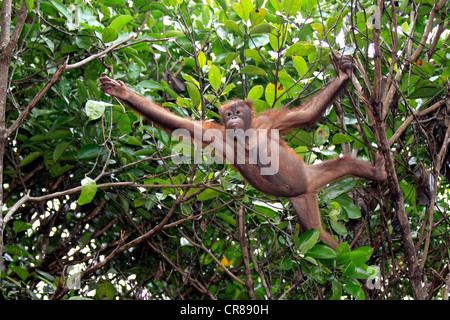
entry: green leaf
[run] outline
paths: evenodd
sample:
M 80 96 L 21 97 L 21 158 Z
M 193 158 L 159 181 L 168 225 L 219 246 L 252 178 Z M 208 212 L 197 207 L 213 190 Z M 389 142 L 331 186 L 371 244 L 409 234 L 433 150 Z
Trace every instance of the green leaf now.
M 47 139 L 61 139 L 66 138 L 71 136 L 71 134 L 70 130 L 53 130 L 55 131 L 50 131 L 47 135 Z
M 422 61 L 422 63 L 420 67 L 416 65 L 413 65 L 413 71 L 419 74 L 419 75 L 423 75 L 425 77 L 429 78 L 434 76 L 435 72 L 435 66 L 425 61 Z M 424 82 L 427 83 L 429 82 Z
M 331 209 L 328 213 L 329 218 L 334 221 L 337 221 L 337 217 L 341 210 L 340 204 L 334 201 L 330 204 L 330 209 Z
M 407 7 L 409 4 L 410 6 L 409 0 L 402 0 L 399 8 L 400 11 L 404 11 Z
M 61 3 L 60 1 L 54 0 L 50 0 L 50 1 L 53 5 L 68 21 L 72 21 L 72 16 L 66 6 Z
M 173 99 L 178 99 L 179 97 L 177 93 L 171 89 L 169 84 L 163 80 L 161 80 L 161 84 L 163 88 L 164 92 L 165 92 L 170 95 Z
M 301 78 L 303 76 L 307 73 L 308 70 L 308 67 L 306 62 L 302 56 L 293 56 L 292 59 L 297 72 Z
M 332 143 L 336 145 L 336 144 L 340 144 L 354 141 L 354 138 L 348 135 L 344 134 L 336 133 L 333 137 L 333 141 Z
M 165 15 L 172 16 L 174 15 L 173 11 L 168 9 L 164 5 L 159 2 L 155 1 L 153 1 L 146 7 L 149 8 L 151 10 L 158 10 L 164 13 Z
M 266 86 L 265 93 L 265 98 L 268 104 L 271 106 L 274 104 L 275 100 L 275 84 L 271 82 Z
M 318 283 L 323 284 L 327 281 L 329 276 L 331 272 L 323 265 L 321 264 L 316 265 L 311 267 L 311 272 L 313 277 Z
M 270 35 L 269 33 L 269 40 L 273 51 L 277 52 L 281 51 L 282 44 L 283 38 L 281 35 L 279 35 L 271 33 Z
M 308 42 L 298 42 L 296 43 L 290 47 L 288 49 L 286 52 L 286 56 L 291 56 L 295 55 L 302 56 L 308 56 L 308 55 L 316 50 L 313 44 L 312 44 Z
M 227 5 L 226 0 L 215 0 L 216 3 L 218 3 L 224 12 L 227 12 Z
M 300 254 L 306 254 L 309 250 L 315 246 L 318 241 L 320 234 L 320 230 L 313 229 L 309 229 L 303 233 L 299 241 L 300 244 L 298 249 L 299 249 Z
M 218 67 L 212 64 L 209 73 L 209 80 L 211 85 L 216 92 L 217 92 L 221 85 L 222 80 L 222 76 L 220 71 Z
M 247 99 L 252 100 L 257 100 L 262 97 L 262 96 L 264 93 L 264 87 L 261 85 L 257 85 L 253 87 L 248 94 L 248 95 Z
M 342 286 L 340 282 L 340 281 L 335 278 L 333 278 L 331 282 L 332 284 L 332 295 L 330 298 L 330 300 L 340 300 L 340 299 L 342 295 Z
M 349 277 L 354 273 L 356 266 L 351 260 L 347 265 L 344 266 L 344 268 L 341 267 L 344 276 Z
M 97 185 L 95 181 L 88 177 L 86 177 L 81 181 L 82 189 L 81 193 L 78 199 L 78 204 L 81 205 L 87 204 L 91 202 L 95 196 L 95 195 L 97 191 Z
M 137 197 L 139 198 L 135 198 L 133 202 L 134 207 L 138 208 L 139 207 L 145 204 L 145 203 L 147 199 L 143 197 Z
M 75 39 L 75 44 L 76 44 L 78 48 L 83 49 L 87 49 L 91 48 L 91 43 L 89 38 L 88 37 L 76 36 Z
M 97 1 L 105 5 L 106 6 L 113 7 L 117 6 L 121 6 L 125 5 L 124 1 L 120 0 L 101 0 Z
M 329 138 L 330 132 L 329 126 L 323 125 L 319 127 L 318 127 L 315 132 L 314 139 L 315 142 L 317 147 L 321 146 L 327 142 Z
M 358 286 L 349 284 L 344 286 L 344 291 L 353 296 L 357 300 L 365 300 L 365 296 L 363 290 Z
M 219 197 L 221 194 L 221 193 L 213 189 L 209 189 L 209 188 L 197 195 L 197 200 L 200 201 L 205 201 Z
M 25 0 L 25 3 L 29 12 L 31 12 L 33 10 L 34 6 L 34 0 Z
M 370 258 L 373 252 L 373 248 L 367 247 L 360 247 L 350 252 L 344 253 L 338 256 L 337 259 L 338 264 L 344 264 L 344 265 L 350 262 L 354 262 L 356 266 L 358 266 L 366 263 Z
M 290 270 L 294 266 L 294 262 L 292 260 L 290 256 L 290 254 L 286 254 L 283 259 L 281 263 L 280 268 L 283 270 Z
M 317 244 L 306 253 L 309 256 L 320 259 L 332 259 L 336 257 L 336 254 L 333 249 L 325 245 Z
M 221 96 L 222 96 L 228 93 L 236 87 L 235 84 L 231 83 L 232 84 L 228 84 L 223 90 Z
M 241 69 L 241 73 L 252 75 L 265 76 L 266 76 L 266 71 L 263 69 L 259 67 L 252 65 L 248 65 Z
M 50 171 L 53 177 L 59 177 L 59 176 L 75 167 L 74 165 L 70 165 L 60 166 L 60 164 L 59 163 L 55 163 L 51 168 Z
M 238 35 L 242 35 L 243 33 L 238 24 L 235 22 L 231 20 L 227 20 L 224 24 L 224 27 L 232 30 Z
M 27 165 L 31 163 L 38 158 L 42 156 L 42 152 L 38 151 L 34 151 L 36 152 L 33 152 L 27 156 L 20 162 L 19 167 L 22 167 Z
M 230 216 L 224 213 L 220 212 L 215 214 L 217 215 L 216 216 L 220 218 L 226 222 L 233 226 L 236 226 L 236 220 Z
M 126 134 L 130 134 L 132 131 L 131 121 L 128 115 L 129 114 L 123 114 L 123 115 L 118 121 L 118 125 L 121 133 Z
M 250 30 L 249 34 L 251 35 L 254 34 L 266 34 L 271 33 L 273 28 L 271 25 L 267 24 L 260 24 Z
M 267 10 L 263 8 L 258 8 L 260 9 L 252 10 L 250 13 L 250 20 L 252 25 L 256 26 L 263 22 L 265 17 L 267 14 Z M 264 33 L 266 33 L 265 31 Z
M 286 97 L 286 93 L 283 86 L 282 86 L 279 82 L 275 88 L 275 84 L 271 82 L 266 86 L 265 93 L 265 97 L 267 102 L 271 107 L 274 103 L 275 101 L 275 97 L 277 100 L 276 107 L 280 107 L 282 100 Z
M 95 295 L 97 299 L 104 300 L 113 300 L 115 293 L 115 289 L 111 282 L 105 280 L 105 281 L 98 285 Z
M 198 55 L 197 60 L 198 58 L 199 67 L 202 68 L 204 67 L 207 61 L 205 53 L 202 50 Z
M 135 146 L 141 147 L 142 146 L 142 142 L 140 140 L 133 136 L 128 135 L 119 140 L 122 141 L 130 145 Z
M 87 160 L 96 158 L 100 153 L 103 149 L 103 147 L 96 144 L 89 144 L 89 145 L 82 146 L 78 152 L 77 157 L 80 160 Z
M 59 160 L 59 159 L 63 154 L 69 145 L 70 145 L 71 141 L 65 141 L 56 145 L 55 149 L 53 153 L 53 161 L 56 162 Z
M 190 82 L 185 82 L 188 93 L 191 99 L 194 106 L 197 107 L 200 105 L 201 101 L 201 97 L 200 92 L 197 86 L 194 84 Z
M 284 10 L 287 16 L 291 16 L 296 14 L 300 8 L 302 3 L 302 0 L 285 0 L 284 6 Z
M 134 19 L 129 15 L 121 15 L 119 16 L 113 20 L 109 26 L 111 28 L 115 30 L 115 31 L 119 31 L 122 27 Z
M 118 32 L 114 29 L 110 27 L 107 27 L 103 29 L 102 34 L 102 41 L 106 43 L 111 42 L 117 39 L 118 39 Z
M 163 86 L 157 82 L 153 80 L 145 80 L 138 83 L 137 86 L 153 90 L 164 90 Z
M 409 26 L 408 22 L 405 21 L 401 26 L 402 31 L 406 34 L 408 33 Z
M 87 101 L 89 95 L 87 90 L 86 86 L 83 81 L 79 80 L 77 80 L 78 94 L 78 98 L 79 102 L 83 104 L 84 103 Z
M 200 261 L 202 265 L 206 265 L 210 264 L 215 261 L 214 260 L 209 254 L 203 253 L 205 254 L 200 255 L 199 261 Z
M 325 202 L 325 203 L 330 201 L 347 192 L 355 188 L 356 181 L 357 180 L 352 177 L 348 177 L 350 178 L 345 178 L 334 183 L 327 187 L 323 190 L 324 195 L 321 200 Z
M 27 279 L 29 274 L 27 270 L 21 267 L 17 266 L 13 266 L 9 268 L 13 271 L 24 281 Z
M 279 12 L 282 12 L 284 8 L 284 6 L 283 5 L 285 0 L 277 1 L 279 0 L 270 0 L 270 2 L 275 9 Z
M 348 243 L 347 242 L 343 242 L 339 244 L 335 250 L 336 254 L 339 256 L 345 253 L 346 253 L 350 252 L 350 248 Z
M 268 207 L 259 205 L 255 205 L 255 211 L 260 214 L 268 218 L 271 218 L 275 216 L 276 214 L 276 212 L 272 209 Z
M 251 101 L 253 104 L 257 113 L 263 112 L 264 111 L 270 108 L 270 107 L 266 101 L 262 100 L 258 99 L 260 100 L 253 100 Z
M 45 280 L 45 282 L 50 284 L 54 282 L 55 278 L 54 276 L 48 273 L 41 270 L 36 269 L 37 274 L 37 278 L 44 280 Z
M 303 259 L 311 263 L 316 266 L 318 265 L 318 264 L 317 260 L 311 257 L 307 256 L 306 255 Z
M 28 223 L 21 221 L 14 221 L 13 226 L 16 234 L 20 232 L 25 231 L 33 227 L 32 226 L 32 225 Z
M 377 275 L 378 271 L 377 268 L 369 266 L 365 264 L 364 264 L 357 266 L 352 262 L 350 262 L 349 267 L 345 270 L 344 275 L 349 277 L 353 277 L 359 279 L 367 279 L 372 278 Z
M 253 49 L 246 49 L 244 52 L 245 57 L 248 57 L 256 61 L 257 62 L 262 62 L 263 60 L 260 54 L 257 50 Z
M 341 223 L 337 221 L 329 220 L 331 221 L 329 221 L 333 230 L 338 234 L 342 236 L 346 236 L 347 234 L 347 230 L 345 226 Z
M 348 218 L 353 219 L 357 219 L 361 218 L 361 212 L 360 210 L 352 201 L 339 198 L 336 200 L 347 213 L 348 214 Z
M 240 0 L 240 3 L 235 3 L 233 4 L 233 8 L 237 15 L 245 22 L 249 20 L 250 14 L 250 13 L 253 9 L 253 5 L 251 0 Z
M 308 147 L 312 146 L 312 139 L 310 134 L 304 130 L 301 130 L 291 137 L 289 135 L 289 139 L 291 139 L 295 140 L 295 143 L 300 146 L 308 146 Z M 305 152 L 306 150 L 301 151 L 296 148 L 296 151 L 299 152 Z

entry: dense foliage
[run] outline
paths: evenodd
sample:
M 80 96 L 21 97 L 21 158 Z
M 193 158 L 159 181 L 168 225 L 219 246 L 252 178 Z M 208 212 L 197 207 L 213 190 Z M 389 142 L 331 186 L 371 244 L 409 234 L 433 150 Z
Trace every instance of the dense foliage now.
M 0 46 L 0 130 L 7 133 L 0 143 L 2 189 L 1 296 L 5 299 L 401 299 L 447 299 L 450 282 L 448 273 L 449 245 L 448 192 L 450 173 L 448 152 L 449 134 L 449 3 L 405 0 L 373 3 L 369 1 L 287 0 L 192 0 L 134 1 L 28 0 L 24 2 L 3 0 Z M 200 163 L 175 164 L 172 155 L 180 150 L 179 141 L 99 90 L 97 79 L 104 72 L 125 83 L 138 93 L 184 117 L 218 122 L 218 106 L 232 98 L 252 99 L 257 112 L 286 105 L 297 106 L 337 75 L 329 57 L 334 53 L 350 55 L 355 58 L 355 76 L 345 92 L 314 128 L 290 132 L 285 138 L 303 160 L 309 164 L 347 154 L 370 161 L 378 149 L 387 160 L 388 182 L 378 183 L 346 178 L 322 190 L 318 198 L 325 227 L 343 242 L 335 251 L 318 240 L 318 231 L 301 232 L 288 201 L 265 196 L 248 185 L 230 165 L 210 161 L 206 151 Z M 10 25 L 7 17 L 8 3 L 11 15 Z

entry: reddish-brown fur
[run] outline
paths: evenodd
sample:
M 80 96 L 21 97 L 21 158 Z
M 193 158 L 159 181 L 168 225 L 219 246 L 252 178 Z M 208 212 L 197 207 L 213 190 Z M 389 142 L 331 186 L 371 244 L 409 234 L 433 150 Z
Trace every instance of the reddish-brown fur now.
M 288 147 L 281 137 L 277 135 L 277 141 L 268 135 L 266 139 L 259 140 L 250 138 L 245 142 L 246 152 L 254 147 L 272 150 L 273 142 L 278 143 L 279 149 L 278 157 L 269 164 L 278 164 L 278 169 L 275 173 L 267 175 L 261 173 L 263 168 L 268 166 L 259 162 L 251 164 L 246 153 L 243 164 L 236 161 L 231 163 L 253 187 L 262 192 L 272 196 L 287 197 L 293 206 L 300 224 L 304 230 L 312 228 L 321 230 L 320 238 L 334 248 L 339 244 L 322 226 L 316 195 L 320 188 L 336 180 L 349 175 L 372 180 L 381 181 L 387 178 L 384 166 L 384 160 L 378 153 L 375 158 L 375 165 L 362 161 L 347 157 L 330 160 L 314 165 L 306 165 L 292 149 Z M 110 79 L 104 75 L 100 78 L 101 89 L 105 92 L 122 100 L 132 108 L 166 130 L 171 131 L 180 128 L 188 130 L 193 138 L 196 130 L 204 133 L 209 129 L 218 129 L 223 135 L 223 141 L 217 141 L 202 139 L 201 143 L 214 145 L 216 151 L 228 159 L 232 153 L 236 156 L 239 144 L 238 139 L 226 140 L 226 129 L 254 129 L 257 133 L 261 130 L 278 130 L 280 135 L 294 128 L 305 128 L 317 122 L 325 110 L 345 87 L 348 79 L 347 70 L 351 68 L 351 61 L 343 58 L 339 72 L 339 76 L 316 95 L 297 108 L 276 110 L 271 109 L 255 116 L 251 103 L 247 101 L 235 100 L 225 104 L 219 109 L 223 124 L 207 122 L 194 121 L 180 117 L 166 110 L 154 103 L 139 96 L 126 87 L 122 82 Z

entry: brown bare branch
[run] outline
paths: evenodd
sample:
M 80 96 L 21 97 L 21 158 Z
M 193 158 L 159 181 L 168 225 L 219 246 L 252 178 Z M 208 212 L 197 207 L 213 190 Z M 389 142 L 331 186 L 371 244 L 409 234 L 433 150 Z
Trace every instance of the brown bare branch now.
M 251 300 L 256 300 L 252 278 L 252 273 L 250 268 L 248 248 L 246 239 L 245 228 L 245 211 L 243 206 L 241 206 L 237 215 L 238 221 L 237 225 L 241 251 L 244 263 L 244 268 L 246 279 L 245 285 L 248 291 Z

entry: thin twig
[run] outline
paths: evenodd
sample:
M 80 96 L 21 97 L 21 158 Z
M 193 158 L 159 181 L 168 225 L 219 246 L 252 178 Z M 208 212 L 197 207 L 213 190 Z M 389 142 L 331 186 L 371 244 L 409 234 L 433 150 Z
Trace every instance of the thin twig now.
M 252 273 L 250 268 L 248 248 L 247 245 L 245 231 L 245 211 L 243 206 L 241 206 L 237 215 L 238 221 L 237 225 L 238 227 L 238 232 L 241 250 L 242 255 L 244 264 L 244 269 L 246 281 L 245 285 L 248 291 L 251 300 L 256 300 L 256 296 L 255 294 L 254 287 L 252 279 Z
M 423 251 L 422 258 L 419 269 L 419 273 L 422 273 L 423 268 L 424 269 L 428 254 L 434 216 L 434 210 L 437 193 L 438 178 L 443 162 L 446 157 L 450 141 L 450 126 L 448 126 L 446 132 L 444 140 L 440 151 L 434 165 L 434 172 L 433 176 L 434 180 L 433 187 L 433 191 L 428 209 L 428 217 L 427 234 L 425 240 L 425 246 Z
M 12 134 L 25 120 L 29 114 L 36 105 L 42 98 L 51 87 L 58 82 L 60 77 L 65 70 L 67 63 L 67 59 L 66 62 L 60 66 L 52 77 L 38 93 L 28 104 L 24 109 L 24 110 L 19 116 L 13 124 L 8 128 L 7 133 L 8 136 Z

